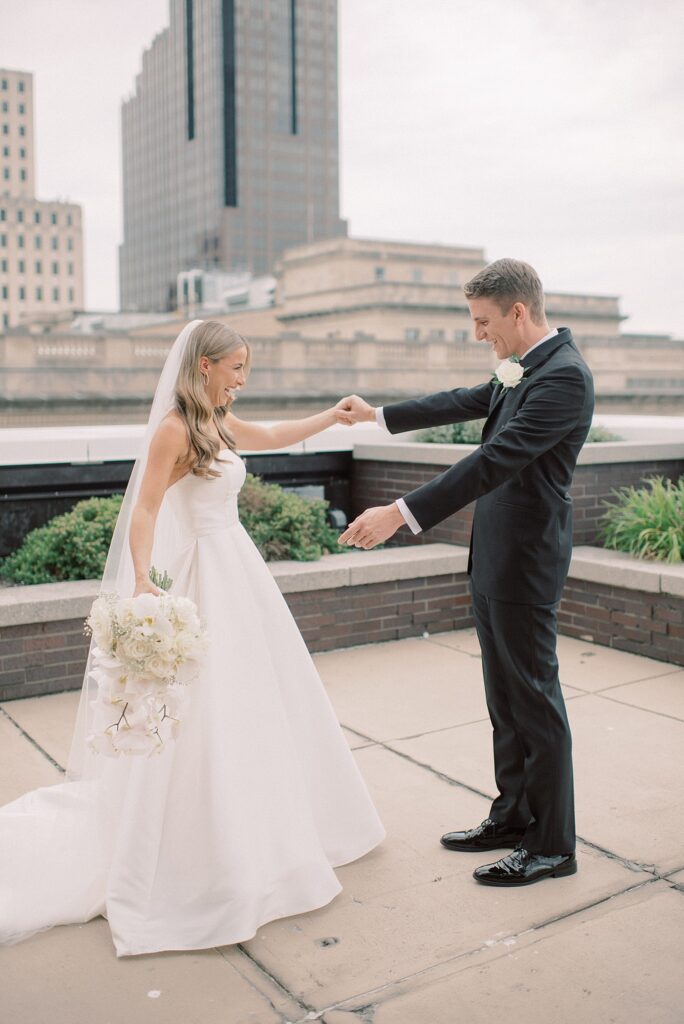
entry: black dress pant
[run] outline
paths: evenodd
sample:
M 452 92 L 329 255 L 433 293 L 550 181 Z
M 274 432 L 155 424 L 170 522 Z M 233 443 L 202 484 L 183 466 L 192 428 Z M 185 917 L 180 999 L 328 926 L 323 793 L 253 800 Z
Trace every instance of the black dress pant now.
M 569 854 L 575 850 L 575 832 L 571 734 L 559 680 L 556 651 L 557 605 L 521 605 L 499 601 L 478 593 L 472 585 L 473 609 L 482 656 L 486 698 L 492 724 L 496 783 L 499 793 L 492 805 L 490 817 L 498 822 L 527 829 L 520 845 L 531 852 L 549 855 Z

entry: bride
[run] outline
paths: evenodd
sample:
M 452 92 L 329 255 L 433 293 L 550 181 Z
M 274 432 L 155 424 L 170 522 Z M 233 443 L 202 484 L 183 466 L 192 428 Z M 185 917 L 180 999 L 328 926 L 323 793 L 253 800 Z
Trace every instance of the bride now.
M 142 447 L 129 482 L 108 555 L 101 589 L 127 595 L 158 591 L 148 577 L 151 564 L 173 579 L 171 592 L 194 600 L 209 639 L 178 737 L 157 757 L 102 758 L 88 746 L 96 684 L 91 675 L 91 645 L 65 782 L 35 790 L 0 809 L 0 942 L 14 942 L 57 924 L 84 922 L 100 915 L 107 917 L 117 956 L 221 946 L 246 941 L 266 922 L 320 908 L 342 889 L 333 868 L 364 856 L 385 834 L 306 647 L 273 577 L 237 517 L 237 497 L 246 475 L 237 449 L 275 449 L 304 440 L 336 422 L 335 410 L 269 427 L 242 421 L 230 411 L 234 392 L 245 384 L 251 363 L 249 345 L 235 330 L 215 321 L 192 321 L 176 339 L 160 376 Z

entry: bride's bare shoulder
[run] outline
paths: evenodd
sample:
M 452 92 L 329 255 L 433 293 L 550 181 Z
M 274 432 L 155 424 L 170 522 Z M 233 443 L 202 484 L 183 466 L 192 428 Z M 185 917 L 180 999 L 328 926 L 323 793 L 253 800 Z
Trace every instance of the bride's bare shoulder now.
M 188 435 L 186 426 L 182 418 L 177 412 L 172 410 L 161 421 L 153 437 L 152 445 L 159 450 L 170 452 L 177 456 L 185 454 L 188 448 Z

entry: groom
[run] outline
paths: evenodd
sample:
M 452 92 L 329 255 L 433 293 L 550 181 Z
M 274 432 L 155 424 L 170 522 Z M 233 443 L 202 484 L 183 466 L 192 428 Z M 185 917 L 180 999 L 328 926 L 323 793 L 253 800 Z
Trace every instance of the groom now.
M 567 328 L 551 329 L 545 317 L 543 289 L 536 272 L 526 263 L 504 258 L 489 265 L 464 286 L 477 340 L 490 344 L 501 363 L 493 380 L 472 388 L 460 388 L 375 409 L 355 395 L 343 401 L 349 424 L 374 419 L 393 433 L 486 417 L 480 448 L 431 481 L 387 506 L 366 509 L 343 533 L 339 542 L 368 549 L 388 539 L 405 523 L 415 533 L 427 530 L 476 499 L 469 560 L 473 610 L 481 650 L 487 704 L 492 724 L 497 795 L 488 818 L 475 828 L 445 834 L 440 841 L 447 849 L 476 852 L 515 848 L 500 860 L 477 868 L 473 876 L 483 884 L 514 887 L 576 872 L 571 735 L 559 681 L 556 653 L 557 608 L 569 567 L 572 544 L 572 510 L 569 492 L 577 457 L 590 429 L 594 402 L 592 377 Z

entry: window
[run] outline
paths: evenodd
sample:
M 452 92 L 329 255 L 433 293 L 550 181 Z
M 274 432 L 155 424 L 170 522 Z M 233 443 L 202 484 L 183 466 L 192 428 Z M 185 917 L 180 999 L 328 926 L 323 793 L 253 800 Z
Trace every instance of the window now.
M 1 235 L 0 233 L 0 247 L 6 247 L 7 243 L 7 238 L 6 234 L 2 233 Z
M 23 223 L 24 221 L 24 212 L 22 209 L 18 209 L 17 212 L 17 223 Z
M 8 135 L 9 133 L 9 127 L 7 124 L 3 124 L 2 127 L 2 134 L 4 135 Z
M 69 276 L 73 276 L 74 272 L 74 266 L 73 262 L 68 262 L 67 272 Z
M 69 252 L 73 251 L 73 240 L 71 237 L 67 238 L 67 249 Z
M 58 262 L 54 261 L 53 261 L 51 265 L 53 275 L 58 275 L 59 273 L 59 266 Z
M 66 218 L 67 226 L 72 226 L 72 215 L 69 213 Z
M 35 291 L 35 295 L 36 301 L 42 301 L 43 297 L 43 292 L 42 287 L 36 287 Z
M 25 113 L 25 104 L 21 103 L 19 103 L 18 107 L 18 111 L 20 115 L 24 115 Z
M 385 268 L 381 266 L 376 266 L 374 271 L 375 281 L 381 281 L 385 280 Z
M 18 273 L 23 274 L 25 273 L 25 262 L 23 259 L 19 259 L 21 260 L 18 260 Z
M 423 274 L 422 269 L 414 268 L 412 271 L 412 281 L 415 283 L 421 283 L 423 279 Z
M 5 300 L 9 299 L 8 298 L 8 288 L 5 284 L 2 287 L 2 298 Z
M 3 101 L 2 104 L 2 112 L 7 114 L 8 110 L 8 105 L 7 101 Z
M 52 225 L 57 225 L 57 215 L 54 211 L 51 215 L 51 221 Z
M 40 235 L 36 235 L 35 237 L 34 235 L 34 247 L 36 250 L 40 250 L 42 245 L 42 238 Z
M 8 88 L 8 82 L 6 79 L 2 79 L 1 84 L 0 82 L 0 87 L 2 91 L 6 91 Z
M 74 301 L 74 290 L 73 288 L 69 288 L 68 295 L 68 301 L 71 303 L 75 302 Z
M 25 182 L 27 180 L 27 176 L 26 171 L 24 168 L 20 168 L 20 180 Z
M 7 146 L 3 146 L 3 156 L 5 157 L 9 157 L 10 155 L 10 148 Z
M 25 82 L 21 79 L 18 83 L 18 91 L 22 94 L 25 90 Z
M 8 271 L 8 260 L 3 258 L 0 262 L 0 272 L 5 273 L 9 272 Z
M 53 236 L 51 239 L 51 248 L 53 251 L 57 251 L 58 249 L 59 244 L 59 240 L 57 236 Z
M 19 153 L 20 157 L 20 159 L 25 159 L 26 157 L 26 151 L 25 147 L 20 147 Z
M 17 238 L 17 242 L 18 248 L 23 248 L 24 246 L 24 236 L 22 235 L 18 235 Z
M 25 301 L 26 293 L 26 291 L 25 286 L 20 286 L 18 290 L 18 298 L 21 302 Z
M 405 328 L 404 334 L 405 340 L 410 341 L 418 341 L 420 338 L 420 330 L 417 328 Z
M 10 172 L 9 168 L 5 167 L 3 170 L 3 178 L 6 182 L 10 180 Z
M 19 135 L 23 137 L 26 134 L 24 125 L 20 125 L 19 128 Z
M 34 214 L 34 223 L 36 224 L 40 224 L 41 220 L 41 216 L 40 211 L 35 211 Z
M 3 324 L 3 328 L 7 328 L 9 325 L 9 315 L 7 314 L 3 314 L 2 320 Z
M 5 221 L 6 219 L 6 212 L 4 208 L 0 208 L 0 221 Z
M 52 297 L 53 301 L 58 302 L 59 300 L 59 289 L 56 287 L 52 289 Z
M 40 275 L 41 273 L 42 275 L 42 261 L 38 260 L 36 261 L 35 262 L 35 273 Z

